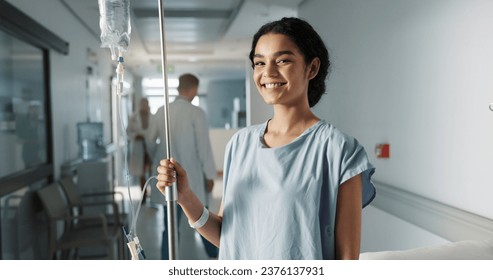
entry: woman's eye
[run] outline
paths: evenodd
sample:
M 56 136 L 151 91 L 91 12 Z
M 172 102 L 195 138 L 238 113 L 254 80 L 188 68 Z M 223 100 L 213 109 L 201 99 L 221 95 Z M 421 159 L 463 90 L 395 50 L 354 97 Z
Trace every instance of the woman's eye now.
M 260 61 L 256 61 L 258 62 L 254 62 L 254 66 L 260 66 L 264 65 L 264 63 Z
M 277 64 L 284 64 L 289 62 L 289 61 L 285 59 L 281 59 L 277 61 Z

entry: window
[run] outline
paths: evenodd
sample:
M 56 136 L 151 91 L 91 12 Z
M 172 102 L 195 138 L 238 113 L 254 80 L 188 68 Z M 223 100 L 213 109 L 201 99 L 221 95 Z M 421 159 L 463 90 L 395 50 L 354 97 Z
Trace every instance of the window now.
M 53 181 L 50 98 L 49 85 L 49 51 L 54 50 L 68 55 L 68 44 L 4 0 L 0 0 L 0 159 L 0 237 L 0 259 L 24 259 L 43 258 L 44 227 L 34 220 L 36 208 L 32 198 L 34 191 Z
M 19 10 L 4 0 L 0 0 L 0 150 L 3 160 L 0 164 L 0 196 L 10 193 L 44 179 L 50 180 L 53 175 L 52 156 L 50 97 L 49 90 L 49 51 L 54 50 L 63 54 L 68 54 L 68 43 L 64 41 Z
M 0 161 L 0 177 L 47 163 L 47 136 L 45 88 L 43 65 L 43 51 L 35 47 L 15 38 L 4 32 L 0 31 L 0 153 L 5 160 Z

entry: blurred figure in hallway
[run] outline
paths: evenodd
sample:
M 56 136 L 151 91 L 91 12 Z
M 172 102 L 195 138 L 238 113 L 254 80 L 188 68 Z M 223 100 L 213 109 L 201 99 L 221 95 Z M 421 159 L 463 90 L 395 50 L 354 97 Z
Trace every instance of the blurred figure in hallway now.
M 130 174 L 139 178 L 139 182 L 144 195 L 142 203 L 146 203 L 147 192 L 146 188 L 144 188 L 146 180 L 152 174 L 151 169 L 151 152 L 146 141 L 149 139 L 148 134 L 152 116 L 147 98 L 141 98 L 139 104 L 138 110 L 136 111 L 130 116 L 127 129 L 127 134 L 129 138 L 130 144 L 129 170 Z
M 208 121 L 205 113 L 200 107 L 196 106 L 191 103 L 198 93 L 199 80 L 195 75 L 189 74 L 184 74 L 179 77 L 178 94 L 174 102 L 169 105 L 171 149 L 173 157 L 180 161 L 187 169 L 191 185 L 201 201 L 204 205 L 208 206 L 209 198 L 214 186 L 214 179 L 216 176 L 216 169 L 209 134 Z M 156 121 L 152 122 L 156 125 L 152 130 L 151 134 L 151 140 L 158 139 L 160 143 L 156 149 L 154 165 L 158 166 L 159 160 L 166 155 L 166 149 L 164 125 L 164 105 L 158 109 L 155 116 Z M 184 236 L 194 236 L 195 232 L 191 227 L 179 228 L 179 242 L 183 244 L 194 244 L 192 240 L 185 240 Z M 202 237 L 207 254 L 211 258 L 216 258 L 219 249 Z M 168 259 L 168 247 L 167 238 L 168 234 L 166 228 L 163 233 L 162 254 L 162 259 Z M 163 195 L 156 189 L 151 192 L 151 202 L 163 203 Z M 167 227 L 167 210 L 165 205 L 164 217 L 165 221 L 165 228 Z M 178 209 L 178 225 L 180 223 L 181 209 Z M 187 257 L 187 252 L 180 252 L 180 255 Z
M 44 125 L 41 118 L 42 110 L 42 103 L 36 100 L 32 100 L 28 102 L 27 112 L 23 113 L 16 113 L 16 131 L 18 135 L 19 142 L 22 143 L 22 158 L 26 168 L 36 166 L 46 161 L 46 152 L 41 148 L 45 146 L 45 141 L 46 137 L 44 131 Z

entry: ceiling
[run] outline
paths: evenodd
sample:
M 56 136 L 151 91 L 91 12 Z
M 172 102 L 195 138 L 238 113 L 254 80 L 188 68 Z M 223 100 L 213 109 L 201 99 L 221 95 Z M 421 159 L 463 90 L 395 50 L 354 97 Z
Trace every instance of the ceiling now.
M 196 73 L 201 79 L 226 79 L 243 78 L 245 74 L 245 65 L 250 46 L 251 38 L 258 28 L 263 24 L 269 21 L 278 19 L 284 16 L 296 16 L 299 4 L 304 0 L 163 0 L 165 23 L 167 74 L 171 78 L 186 72 Z M 129 46 L 124 56 L 126 69 L 139 76 L 151 78 L 157 78 L 162 77 L 159 19 L 158 10 L 158 0 L 130 0 L 131 18 L 131 30 Z M 99 40 L 101 32 L 99 25 L 99 13 L 98 0 L 60 0 L 89 31 Z

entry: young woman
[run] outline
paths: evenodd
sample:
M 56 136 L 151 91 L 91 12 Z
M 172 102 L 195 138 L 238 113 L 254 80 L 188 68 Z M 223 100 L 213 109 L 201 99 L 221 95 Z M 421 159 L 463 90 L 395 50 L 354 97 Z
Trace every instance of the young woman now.
M 325 92 L 325 81 L 330 65 L 327 50 L 319 35 L 307 22 L 297 18 L 285 18 L 263 25 L 253 38 L 250 58 L 254 71 L 253 77 L 257 87 L 265 102 L 273 106 L 274 116 L 262 124 L 245 128 L 237 132 L 228 143 L 225 155 L 222 204 L 218 214 L 208 213 L 189 186 L 186 172 L 175 159 L 160 161 L 157 187 L 164 193 L 166 187 L 177 181 L 178 189 L 178 201 L 192 226 L 219 248 L 219 259 L 355 259 L 359 258 L 361 227 L 361 209 L 375 197 L 375 189 L 370 180 L 374 168 L 369 162 L 363 147 L 354 139 L 315 115 L 311 110 Z

